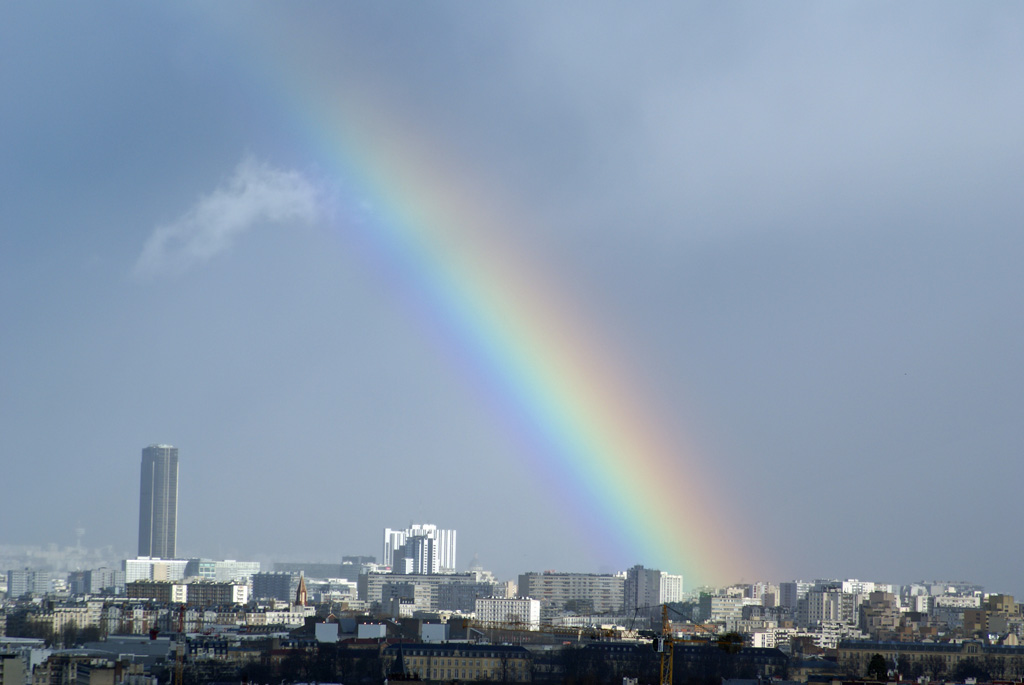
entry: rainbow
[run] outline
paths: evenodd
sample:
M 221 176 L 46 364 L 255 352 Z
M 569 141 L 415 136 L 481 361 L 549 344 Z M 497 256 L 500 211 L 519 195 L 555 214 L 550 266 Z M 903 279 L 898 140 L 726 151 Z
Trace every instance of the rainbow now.
M 498 241 L 516 233 L 512 228 L 523 216 L 473 184 L 472 175 L 429 144 L 428 136 L 415 133 L 411 122 L 393 120 L 391 109 L 374 102 L 374 89 L 348 87 L 325 93 L 305 68 L 266 61 L 260 78 L 274 80 L 289 104 L 287 114 L 332 175 L 344 180 L 346 198 L 370 205 L 370 210 L 356 210 L 358 229 L 345 237 L 361 241 L 360 250 L 401 280 L 418 317 L 437 332 L 458 366 L 471 376 L 540 479 L 571 491 L 582 524 L 602 531 L 597 544 L 616 546 L 622 558 L 684 576 L 688 588 L 703 582 L 731 582 L 750 571 L 736 525 L 706 491 L 699 455 L 661 427 L 612 356 L 598 346 L 597 328 L 583 321 L 578 309 L 559 301 L 561 289 L 514 245 Z M 295 56 L 305 64 L 315 64 L 314 56 Z M 284 35 L 305 35 L 286 28 Z

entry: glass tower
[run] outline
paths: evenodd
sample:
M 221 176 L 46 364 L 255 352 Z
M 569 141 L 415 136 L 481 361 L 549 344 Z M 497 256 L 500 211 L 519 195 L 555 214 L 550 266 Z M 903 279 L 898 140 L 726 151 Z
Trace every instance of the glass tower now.
M 169 445 L 151 445 L 142 450 L 140 493 L 139 535 L 138 555 L 168 559 L 176 559 L 176 535 L 178 484 L 178 449 Z

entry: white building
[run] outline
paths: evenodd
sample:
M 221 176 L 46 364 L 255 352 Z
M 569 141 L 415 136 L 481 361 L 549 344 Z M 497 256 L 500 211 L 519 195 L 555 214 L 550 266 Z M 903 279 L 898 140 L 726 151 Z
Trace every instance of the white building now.
M 52 591 L 52 576 L 50 572 L 27 569 L 21 570 L 11 570 L 7 572 L 7 581 L 6 590 L 8 598 L 17 598 L 27 594 L 44 595 Z
M 434 524 L 416 524 L 405 530 L 384 529 L 382 562 L 396 573 L 405 574 L 423 574 L 454 573 L 456 569 L 456 530 L 439 529 Z
M 478 621 L 489 624 L 512 624 L 526 627 L 530 630 L 538 630 L 540 623 L 540 601 L 535 599 L 527 598 L 509 599 L 505 598 L 486 598 L 475 600 L 475 616 Z
M 825 621 L 819 626 L 815 640 L 815 645 L 824 649 L 836 649 L 840 641 L 845 639 L 862 640 L 868 638 L 865 634 L 855 627 L 846 623 L 841 622 Z
M 294 605 L 282 610 L 264 608 L 245 612 L 243 620 L 245 625 L 254 626 L 280 625 L 293 626 L 304 625 L 306 618 L 315 615 L 315 607 Z
M 123 569 L 125 573 L 125 582 L 129 583 L 142 580 L 171 581 L 179 581 L 184 579 L 188 561 L 179 559 L 163 559 L 155 557 L 138 557 L 123 561 Z
M 977 608 L 981 606 L 981 594 L 975 594 L 973 595 L 944 595 L 936 596 L 933 603 L 934 607 L 939 608 L 941 607 L 962 609 Z
M 720 623 L 734 622 L 742 619 L 743 607 L 748 604 L 754 604 L 754 600 L 740 596 L 728 596 L 703 594 L 700 598 L 699 605 L 703 622 Z
M 841 588 L 844 593 L 859 595 L 867 595 L 876 590 L 876 583 L 869 581 L 862 581 L 855 579 L 851 579 L 842 582 Z
M 190 559 L 186 567 L 186 577 L 196 577 L 215 582 L 251 582 L 252 576 L 261 572 L 261 562 L 253 562 L 228 560 Z
M 683 588 L 683 576 L 678 574 L 670 574 L 666 572 L 661 572 L 659 604 L 678 602 L 682 602 L 684 593 Z

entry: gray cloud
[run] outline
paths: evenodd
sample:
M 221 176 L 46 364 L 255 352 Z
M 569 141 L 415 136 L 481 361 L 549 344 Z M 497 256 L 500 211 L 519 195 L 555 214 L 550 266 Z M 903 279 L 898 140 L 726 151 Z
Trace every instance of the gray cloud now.
M 314 185 L 299 172 L 280 170 L 247 156 L 238 165 L 228 182 L 200 200 L 177 220 L 156 228 L 147 240 L 134 268 L 134 275 L 141 277 L 169 273 L 177 273 L 204 262 L 229 249 L 241 235 L 263 223 L 311 222 L 318 213 L 318 197 Z

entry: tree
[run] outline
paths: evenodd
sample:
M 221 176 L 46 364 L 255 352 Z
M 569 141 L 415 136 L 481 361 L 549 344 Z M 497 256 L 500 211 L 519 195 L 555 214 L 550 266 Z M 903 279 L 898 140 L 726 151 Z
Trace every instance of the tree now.
M 946 662 L 942 655 L 938 654 L 932 654 L 925 658 L 924 665 L 927 673 L 931 680 L 939 680 L 946 670 Z
M 717 642 L 719 648 L 729 654 L 737 654 L 744 648 L 744 640 L 743 635 L 737 632 L 729 632 L 719 636 Z
M 906 668 L 907 670 L 906 675 L 912 680 L 917 680 L 925 675 L 925 668 L 923 663 L 919 661 L 912 661 Z
M 959 661 L 954 670 L 954 677 L 960 682 L 964 682 L 966 678 L 974 678 L 980 682 L 991 680 L 991 675 L 975 658 L 966 658 Z
M 868 676 L 880 681 L 886 681 L 888 677 L 888 668 L 884 657 L 880 654 L 874 654 L 870 660 L 867 669 Z
M 76 645 L 78 640 L 78 629 L 76 624 L 72 622 L 68 622 L 61 631 L 60 638 L 61 643 L 64 648 L 68 649 Z

